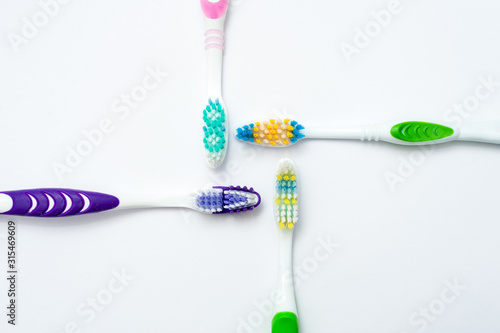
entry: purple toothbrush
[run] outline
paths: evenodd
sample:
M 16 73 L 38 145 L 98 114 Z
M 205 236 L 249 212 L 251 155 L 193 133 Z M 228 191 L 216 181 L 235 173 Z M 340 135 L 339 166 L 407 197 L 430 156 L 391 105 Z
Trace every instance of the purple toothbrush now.
M 260 204 L 260 195 L 251 188 L 237 186 L 235 187 L 214 186 L 213 188 L 185 195 L 129 196 L 115 196 L 102 193 L 70 189 L 52 188 L 46 188 L 10 191 L 0 192 L 0 214 L 40 217 L 60 217 L 87 214 L 110 210 L 137 208 L 170 207 L 180 207 L 189 208 L 207 214 L 237 213 L 252 210 Z

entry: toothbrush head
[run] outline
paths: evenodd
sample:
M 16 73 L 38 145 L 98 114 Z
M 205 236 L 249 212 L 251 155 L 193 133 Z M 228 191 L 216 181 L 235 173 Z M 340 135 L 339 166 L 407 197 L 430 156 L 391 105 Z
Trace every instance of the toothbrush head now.
M 279 161 L 276 172 L 274 195 L 274 208 L 275 220 L 281 230 L 286 228 L 293 229 L 298 220 L 298 198 L 296 176 L 296 170 L 294 162 L 290 159 L 284 158 Z
M 227 122 L 225 110 L 223 104 L 224 103 L 217 98 L 214 102 L 209 98 L 206 106 L 203 112 L 203 144 L 204 148 L 203 149 L 206 161 L 211 168 L 216 168 L 222 164 L 227 150 Z
M 196 195 L 196 208 L 201 212 L 208 214 L 238 213 L 252 210 L 260 204 L 261 198 L 259 194 L 252 188 L 236 186 L 237 187 L 231 186 L 227 187 L 223 186 L 215 186 L 211 189 L 202 191 Z
M 251 123 L 237 128 L 235 132 L 235 136 L 238 140 L 263 146 L 274 147 L 284 147 L 292 145 L 305 137 L 305 135 L 300 131 L 305 128 L 295 120 L 285 119 L 270 119 L 266 121 Z

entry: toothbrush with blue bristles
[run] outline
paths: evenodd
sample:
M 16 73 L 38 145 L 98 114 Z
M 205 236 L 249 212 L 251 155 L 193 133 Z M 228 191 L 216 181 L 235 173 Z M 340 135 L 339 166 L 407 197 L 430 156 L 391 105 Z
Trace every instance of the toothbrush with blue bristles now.
M 207 164 L 212 168 L 216 168 L 221 165 L 225 157 L 227 151 L 228 137 L 227 129 L 228 125 L 227 113 L 224 102 L 222 98 L 221 86 L 222 76 L 222 59 L 224 47 L 224 23 L 228 5 L 228 0 L 220 0 L 216 2 L 208 0 L 200 0 L 202 11 L 204 15 L 205 27 L 205 46 L 207 61 L 208 97 L 203 112 L 203 151 Z
M 390 122 L 366 125 L 340 125 L 334 124 L 323 127 L 305 127 L 295 120 L 270 118 L 266 120 L 247 124 L 237 128 L 234 134 L 239 141 L 269 147 L 287 147 L 305 139 L 354 139 L 372 141 L 383 141 L 403 145 L 423 145 L 444 143 L 454 141 L 467 141 L 500 144 L 500 122 L 492 121 L 463 123 L 459 126 L 444 125 L 438 123 L 419 121 Z

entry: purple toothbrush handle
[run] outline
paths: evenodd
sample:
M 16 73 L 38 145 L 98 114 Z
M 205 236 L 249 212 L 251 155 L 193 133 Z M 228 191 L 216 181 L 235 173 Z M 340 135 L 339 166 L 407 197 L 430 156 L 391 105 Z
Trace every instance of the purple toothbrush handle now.
M 0 192 L 11 197 L 13 202 L 12 208 L 2 214 L 43 217 L 59 217 L 77 215 L 99 212 L 113 209 L 119 205 L 119 199 L 111 195 L 95 192 L 85 191 L 70 189 L 48 188 L 43 188 L 39 189 L 34 189 L 11 191 Z

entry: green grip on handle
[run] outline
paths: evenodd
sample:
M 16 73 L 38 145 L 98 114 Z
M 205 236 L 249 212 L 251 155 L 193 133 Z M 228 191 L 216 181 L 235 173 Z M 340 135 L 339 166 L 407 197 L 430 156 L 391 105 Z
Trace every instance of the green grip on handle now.
M 296 314 L 289 312 L 279 312 L 273 317 L 272 324 L 272 333 L 298 333 L 299 329 L 298 328 L 298 320 Z
M 393 137 L 403 141 L 412 142 L 423 142 L 437 140 L 450 136 L 454 134 L 454 129 L 438 124 L 430 123 L 426 122 L 412 121 L 408 121 L 410 122 L 405 122 L 394 125 L 391 129 L 391 134 Z

